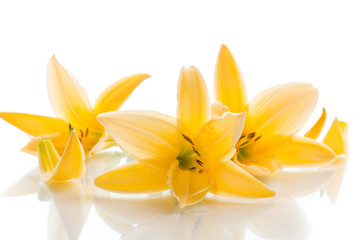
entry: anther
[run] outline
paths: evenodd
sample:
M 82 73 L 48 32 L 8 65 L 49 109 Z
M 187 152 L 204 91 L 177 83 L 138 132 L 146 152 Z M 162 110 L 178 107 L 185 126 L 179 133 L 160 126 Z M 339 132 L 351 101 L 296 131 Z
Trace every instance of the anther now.
M 255 138 L 256 133 L 254 132 L 250 133 L 249 133 L 247 137 L 248 140 L 249 138 L 249 140 L 253 138 L 254 136 Z
M 262 136 L 262 135 L 258 136 L 254 141 L 255 142 L 259 140 Z
M 197 161 L 198 165 L 203 166 L 203 162 L 197 159 L 196 158 L 196 163 Z
M 87 137 L 89 132 L 89 130 L 90 129 L 86 128 L 85 137 Z
M 240 140 L 244 138 L 245 138 L 246 135 L 242 135 L 240 138 Z
M 249 143 L 249 140 L 248 140 L 244 142 L 240 145 L 240 147 L 245 145 Z
M 188 170 L 192 171 L 196 170 L 196 167 L 192 167 Z
M 84 134 L 82 130 L 81 129 L 79 130 L 81 134 L 81 138 L 85 137 L 84 136 Z
M 191 140 L 192 139 L 187 136 L 183 134 L 182 133 L 183 138 L 191 144 L 194 145 L 193 141 Z
M 70 122 L 69 124 L 69 131 L 73 130 L 72 129 L 72 126 Z
M 201 169 L 201 171 L 200 169 L 198 173 L 202 173 L 203 171 L 203 169 Z
M 201 156 L 201 154 L 196 150 L 194 146 L 192 148 L 195 153 L 199 156 Z

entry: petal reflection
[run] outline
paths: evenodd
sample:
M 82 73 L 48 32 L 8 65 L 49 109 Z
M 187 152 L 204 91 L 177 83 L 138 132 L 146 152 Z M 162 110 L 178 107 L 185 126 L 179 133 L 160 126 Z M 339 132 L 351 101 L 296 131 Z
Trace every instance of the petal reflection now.
M 51 206 L 49 210 L 48 221 L 48 239 L 78 239 L 81 232 L 83 226 L 87 218 L 90 205 L 90 201 L 84 189 L 83 184 L 79 181 L 71 181 L 73 182 L 55 183 L 48 183 L 47 186 L 50 192 L 52 198 L 51 201 Z M 59 236 L 64 236 L 64 238 L 59 238 Z
M 1 197 L 9 197 L 20 196 L 28 194 L 35 193 L 38 191 L 40 178 L 39 172 L 38 168 L 34 168 L 28 172 L 20 179 L 15 183 L 4 191 L 4 192 L 0 194 Z
M 336 170 L 334 177 L 332 178 L 330 182 L 326 187 L 325 189 L 326 193 L 333 204 L 335 204 L 337 200 L 339 194 L 346 168 L 348 160 L 348 157 L 345 155 L 338 155 L 336 161 L 329 167 L 334 167 Z
M 331 180 L 334 176 L 336 171 L 335 167 L 331 167 L 327 168 L 305 169 L 294 171 L 293 170 L 283 171 L 273 177 L 262 177 L 262 181 L 266 184 L 275 189 L 277 189 L 277 194 L 282 194 L 291 198 L 296 198 L 305 196 L 320 190 L 324 188 Z
M 289 199 L 285 198 L 280 198 L 269 210 L 258 218 L 248 225 L 249 229 L 261 237 L 268 239 L 281 239 L 285 240 L 306 239 L 310 236 L 311 232 L 311 227 L 305 214 L 301 208 L 293 201 Z
M 246 203 L 233 202 L 229 202 L 229 198 L 223 201 L 208 197 L 198 204 L 183 208 L 177 204 L 174 197 L 166 195 L 155 198 L 150 194 L 151 198 L 133 199 L 135 198 L 97 198 L 95 201 L 95 207 L 102 219 L 113 229 L 123 234 L 121 239 L 180 239 L 243 239 L 247 223 L 261 214 L 271 206 L 272 201 L 255 202 L 251 203 L 248 199 Z

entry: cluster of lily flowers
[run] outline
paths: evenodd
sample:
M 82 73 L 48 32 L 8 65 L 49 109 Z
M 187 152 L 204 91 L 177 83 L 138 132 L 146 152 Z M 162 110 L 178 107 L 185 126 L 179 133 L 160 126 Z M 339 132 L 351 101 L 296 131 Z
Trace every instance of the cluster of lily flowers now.
M 336 161 L 338 155 L 348 155 L 347 124 L 335 118 L 322 141 L 317 141 L 326 120 L 325 110 L 312 128 L 303 136 L 296 135 L 306 122 L 316 106 L 318 95 L 317 89 L 308 83 L 291 83 L 278 85 L 265 90 L 257 95 L 254 99 L 248 101 L 244 80 L 232 54 L 226 46 L 222 44 L 218 58 L 215 76 L 215 103 L 211 105 L 207 88 L 202 76 L 198 69 L 192 66 L 181 70 L 178 82 L 178 98 L 177 116 L 173 117 L 154 111 L 138 111 L 134 110 L 118 111 L 120 107 L 139 84 L 150 76 L 146 74 L 138 74 L 123 78 L 105 89 L 91 107 L 85 91 L 73 76 L 52 57 L 48 65 L 47 74 L 48 93 L 51 104 L 57 117 L 50 117 L 21 113 L 1 112 L 0 117 L 28 134 L 31 139 L 22 151 L 38 156 L 41 179 L 45 182 L 69 181 L 84 178 L 87 160 L 98 152 L 117 145 L 135 161 L 120 166 L 95 178 L 94 182 L 96 186 L 112 192 L 129 193 L 148 193 L 161 192 L 170 189 L 182 208 L 197 203 L 209 193 L 221 196 L 263 198 L 275 196 L 276 192 L 260 181 L 263 176 L 273 176 L 286 167 L 323 167 Z

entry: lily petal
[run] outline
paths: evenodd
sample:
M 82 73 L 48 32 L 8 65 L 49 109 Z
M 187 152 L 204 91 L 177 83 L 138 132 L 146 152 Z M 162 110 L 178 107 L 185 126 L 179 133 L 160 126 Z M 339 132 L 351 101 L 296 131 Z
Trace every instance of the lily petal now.
M 308 138 L 315 139 L 317 139 L 321 132 L 321 130 L 322 130 L 326 120 L 326 111 L 324 107 L 323 110 L 322 114 L 318 120 L 315 124 L 304 136 Z
M 195 134 L 205 122 L 209 121 L 211 117 L 211 113 L 209 96 L 207 88 L 199 70 L 193 66 L 189 68 L 183 68 L 181 71 L 178 83 L 178 97 L 177 115 L 181 132 L 189 137 L 193 137 Z
M 217 65 L 215 75 L 215 94 L 216 100 L 227 106 L 231 111 L 235 113 L 239 113 L 247 110 L 247 106 L 248 102 L 247 93 L 244 81 L 240 71 L 231 53 L 228 48 L 224 45 L 222 45 L 219 53 Z
M 220 117 L 226 112 L 230 112 L 229 108 L 228 107 L 224 105 L 219 102 L 217 102 L 211 105 L 211 111 L 213 119 L 215 117 Z
M 57 134 L 59 135 L 65 133 L 68 137 L 69 127 L 68 129 L 69 123 L 60 118 L 50 117 L 30 114 L 20 113 L 0 112 L 0 117 L 11 124 L 28 134 L 35 137 L 43 135 Z
M 46 140 L 46 139 L 50 140 L 53 145 L 56 149 L 59 155 L 62 155 L 66 147 L 67 142 L 69 138 L 69 133 L 65 133 L 61 135 L 53 134 L 55 135 L 43 135 L 38 137 L 32 138 L 30 142 L 24 147 L 20 150 L 22 151 L 36 156 L 38 155 L 37 149 L 38 151 L 38 143 L 42 140 Z
M 43 181 L 64 181 L 69 180 L 73 178 L 80 178 L 84 175 L 85 171 L 85 155 L 81 144 L 79 140 L 75 130 L 74 129 L 71 133 L 68 143 L 64 152 L 63 156 L 60 158 L 54 146 L 50 140 L 41 140 L 38 144 L 39 166 L 41 177 Z
M 274 148 L 280 144 L 278 143 L 287 140 L 287 136 L 292 135 L 298 132 L 308 119 L 316 105 L 318 93 L 316 89 L 311 84 L 303 83 L 291 83 L 289 84 L 284 84 L 273 87 L 266 90 L 257 95 L 250 103 L 249 112 L 246 118 L 245 127 L 244 131 L 247 133 L 251 132 L 255 132 L 263 137 L 257 142 L 257 148 Z
M 327 164 L 331 163 L 335 160 L 336 154 L 326 145 L 322 143 L 309 138 L 297 136 L 293 136 L 288 143 L 284 145 L 274 153 L 277 158 L 286 166 L 294 166 L 298 167 L 301 166 L 315 166 Z
M 103 124 L 110 135 L 121 148 L 133 158 L 150 167 L 167 172 L 171 164 L 171 160 L 175 159 L 180 154 L 182 147 L 182 138 L 175 124 L 175 119 L 166 115 L 152 111 L 119 111 L 117 112 L 102 113 L 97 119 Z
M 339 121 L 337 118 L 335 118 L 323 141 L 326 145 L 330 147 L 337 155 L 343 154 L 347 155 L 348 153 L 348 126 L 346 122 Z
M 95 120 L 96 114 L 90 105 L 86 92 L 72 75 L 57 62 L 57 61 L 54 55 L 48 63 L 47 77 L 48 91 L 49 98 L 54 111 L 57 116 L 64 119 L 72 124 L 75 128 L 80 129 L 84 127 L 87 127 L 95 129 L 102 129 L 101 125 Z
M 210 191 L 212 193 L 225 196 L 236 196 L 259 197 L 270 197 L 275 196 L 275 192 L 270 189 L 265 185 L 251 175 L 246 171 L 231 161 L 225 164 L 215 172 L 214 181 Z
M 111 171 L 97 177 L 94 181 L 95 185 L 101 188 L 112 191 L 124 193 L 145 193 L 156 192 L 165 190 L 170 189 L 166 182 L 167 181 L 167 177 L 166 173 L 164 173 L 137 162 L 133 162 L 126 165 L 117 168 Z
M 97 99 L 94 105 L 94 109 L 97 114 L 113 111 L 117 110 L 126 100 L 139 84 L 143 82 L 143 81 L 151 76 L 147 74 L 137 74 L 130 76 L 126 77 L 116 82 L 104 90 Z
M 181 170 L 178 165 L 178 161 L 175 161 L 171 167 L 168 173 L 169 177 L 168 179 L 168 183 L 174 195 L 178 199 L 181 208 L 190 205 L 194 204 L 202 200 L 205 196 L 211 186 L 211 182 L 206 173 L 200 173 L 197 171 Z
M 229 112 L 224 114 L 222 118 L 211 120 L 203 125 L 195 137 L 194 142 L 197 150 L 201 155 L 205 163 L 209 170 L 218 164 L 223 163 L 230 160 L 236 151 L 235 146 L 241 135 L 245 120 L 245 113 L 237 114 L 233 114 Z
M 245 158 L 240 161 L 235 160 L 235 163 L 248 172 L 252 175 L 257 177 L 264 176 L 273 176 L 277 174 L 283 167 L 283 164 L 271 154 L 255 154 L 246 158 Z

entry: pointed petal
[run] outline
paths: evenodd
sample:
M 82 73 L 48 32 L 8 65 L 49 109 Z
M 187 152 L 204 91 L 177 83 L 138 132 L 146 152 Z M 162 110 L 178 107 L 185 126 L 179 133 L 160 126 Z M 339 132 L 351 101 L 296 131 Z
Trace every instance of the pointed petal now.
M 293 136 L 289 142 L 275 152 L 275 156 L 286 166 L 297 166 L 295 167 L 304 166 L 316 166 L 321 165 L 328 164 L 334 161 L 336 156 L 334 152 L 329 147 L 322 143 L 305 137 Z
M 326 120 L 326 111 L 324 107 L 323 110 L 322 114 L 318 120 L 315 124 L 304 136 L 313 139 L 317 139 L 321 132 L 321 130 L 322 130 Z
M 277 174 L 283 167 L 283 164 L 271 154 L 254 154 L 245 158 L 240 161 L 236 160 L 235 163 L 248 172 L 252 175 L 257 177 L 262 176 L 273 176 Z
M 177 115 L 181 132 L 190 137 L 193 137 L 195 134 L 205 122 L 209 121 L 211 117 L 211 113 L 209 96 L 207 88 L 199 70 L 192 66 L 189 68 L 183 68 L 181 71 L 178 83 L 178 94 L 177 96 L 178 100 Z
M 96 186 L 110 191 L 125 193 L 146 193 L 162 191 L 169 189 L 169 187 L 166 183 L 167 177 L 166 173 L 164 173 L 137 162 L 133 162 L 126 165 L 120 167 L 104 174 L 96 178 L 94 182 Z
M 347 155 L 348 153 L 348 126 L 346 122 L 339 121 L 337 118 L 335 118 L 330 128 L 326 134 L 324 139 L 323 142 L 324 143 L 330 147 L 337 155 L 343 154 Z
M 207 167 L 210 169 L 218 164 L 228 162 L 236 152 L 235 145 L 240 137 L 243 129 L 245 118 L 245 113 L 237 114 L 233 114 L 229 112 L 224 114 L 221 118 L 212 120 L 203 125 L 195 137 L 194 141 L 196 148 L 199 152 Z
M 91 107 L 86 93 L 85 91 L 73 76 L 57 62 L 57 61 L 54 55 L 48 63 L 47 77 L 48 93 L 51 104 L 56 115 L 71 123 L 75 128 L 80 129 L 86 127 L 97 129 L 102 129 L 101 125 L 96 120 L 96 114 Z
M 39 167 L 42 181 L 48 181 L 52 180 L 57 181 L 64 181 L 69 180 L 73 178 L 79 178 L 83 176 L 85 169 L 85 163 L 84 165 L 85 156 L 82 147 L 75 130 L 74 129 L 71 133 L 68 143 L 64 152 L 63 156 L 60 158 L 54 146 L 50 140 L 43 140 L 39 141 L 38 145 Z
M 284 84 L 273 87 L 266 90 L 257 95 L 250 103 L 249 112 L 246 118 L 245 128 L 244 130 L 246 133 L 255 132 L 263 137 L 257 142 L 257 147 L 259 151 L 263 148 L 274 148 L 286 140 L 288 136 L 298 132 L 308 119 L 313 110 L 316 105 L 318 95 L 317 90 L 311 84 L 303 83 L 292 83 L 288 84 Z
M 80 178 L 84 176 L 85 170 L 85 154 L 82 146 L 75 130 L 74 129 L 71 133 L 68 143 L 61 158 L 58 163 L 56 167 L 50 180 L 59 181 L 64 181 L 69 180 L 73 178 Z
M 180 153 L 182 148 L 182 138 L 175 124 L 175 119 L 163 114 L 151 111 L 120 111 L 101 114 L 97 119 L 103 124 L 108 132 L 121 148 L 133 158 L 150 167 L 167 172 L 170 166 L 172 160 L 176 158 Z
M 43 135 L 38 137 L 32 138 L 30 142 L 24 147 L 20 150 L 22 151 L 33 155 L 36 156 L 38 155 L 37 148 L 38 148 L 38 144 L 41 140 L 45 140 L 46 139 L 50 140 L 56 149 L 59 155 L 62 155 L 65 149 L 68 140 L 70 135 L 68 130 L 67 134 L 66 132 L 60 135 Z
M 138 85 L 146 79 L 151 76 L 147 74 L 135 74 L 137 75 L 132 75 L 124 78 L 116 82 L 103 91 L 97 99 L 94 105 L 94 109 L 97 114 L 117 110 L 126 100 L 135 89 Z
M 229 108 L 219 102 L 217 102 L 211 105 L 211 111 L 213 119 L 215 117 L 220 117 L 226 112 L 230 112 Z
M 235 164 L 234 162 L 230 161 L 214 172 L 214 182 L 210 191 L 212 193 L 220 195 L 229 196 L 234 196 L 261 197 L 270 197 L 275 196 L 275 192 L 270 189 L 243 169 Z
M 38 153 L 39 167 L 41 179 L 44 181 L 46 181 L 50 180 L 54 170 L 60 159 L 60 157 L 51 141 L 49 140 L 42 140 L 38 142 Z
M 20 113 L 0 112 L 0 117 L 11 124 L 28 134 L 35 137 L 42 135 L 68 133 L 69 129 L 69 123 L 59 118 L 50 117 L 30 114 Z
M 248 102 L 247 97 L 247 93 L 244 81 L 240 71 L 231 53 L 228 48 L 224 45 L 222 45 L 219 53 L 217 65 L 215 75 L 215 94 L 216 100 L 227 106 L 231 111 L 231 112 L 238 113 L 245 111 L 247 107 Z
M 200 173 L 197 171 L 181 170 L 178 165 L 178 161 L 175 161 L 172 166 L 168 173 L 169 177 L 168 179 L 168 183 L 173 193 L 178 200 L 181 208 L 187 206 L 194 204 L 202 200 L 205 196 L 211 186 L 211 182 L 206 173 Z

